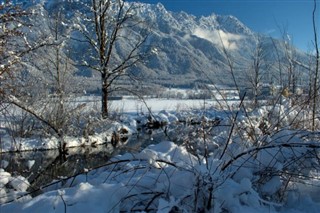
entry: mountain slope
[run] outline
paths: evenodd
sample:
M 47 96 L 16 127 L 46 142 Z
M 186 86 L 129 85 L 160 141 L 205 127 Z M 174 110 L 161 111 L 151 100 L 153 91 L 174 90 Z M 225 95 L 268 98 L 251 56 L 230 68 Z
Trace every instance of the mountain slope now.
M 278 79 L 278 73 L 281 66 L 274 66 L 280 64 L 285 70 L 287 61 L 286 55 L 285 43 L 268 37 L 259 35 L 248 28 L 235 17 L 231 16 L 222 16 L 214 14 L 207 17 L 198 17 L 182 12 L 176 13 L 167 11 L 163 5 L 159 3 L 155 5 L 140 3 L 133 3 L 137 7 L 136 12 L 139 19 L 145 21 L 150 28 L 151 32 L 145 45 L 145 50 L 150 50 L 150 56 L 142 63 L 127 70 L 144 78 L 146 83 L 155 83 L 167 86 L 182 86 L 191 85 L 195 82 L 203 82 L 221 84 L 234 85 L 233 79 L 236 78 L 239 86 L 248 86 L 247 72 L 251 65 L 253 60 L 253 52 L 255 52 L 256 45 L 260 40 L 266 56 L 264 57 L 265 63 L 271 64 L 268 69 L 269 75 L 263 79 L 267 83 Z M 86 10 L 80 5 L 84 2 L 79 1 L 49 0 L 42 0 L 41 2 L 45 7 L 49 14 L 59 8 L 63 8 L 67 17 L 71 19 L 77 9 Z M 307 61 L 307 55 L 291 47 L 294 53 L 294 57 L 302 61 Z M 123 43 L 117 46 L 118 57 L 121 57 L 121 49 L 127 49 L 129 44 Z M 70 45 L 77 48 L 80 52 L 87 48 L 80 43 Z M 81 69 L 80 73 L 84 74 L 90 71 Z M 72 58 L 77 61 L 77 54 L 73 54 Z M 274 83 L 279 84 L 280 80 Z

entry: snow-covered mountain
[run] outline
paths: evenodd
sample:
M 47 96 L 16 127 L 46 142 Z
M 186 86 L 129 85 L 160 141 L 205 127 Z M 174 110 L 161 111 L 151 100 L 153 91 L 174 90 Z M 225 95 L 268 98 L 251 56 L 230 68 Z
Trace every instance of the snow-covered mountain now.
M 230 70 L 230 66 L 233 66 L 234 75 L 240 85 L 246 86 L 247 80 L 247 76 L 246 72 L 253 60 L 253 53 L 259 38 L 265 53 L 265 59 L 268 64 L 278 64 L 279 60 L 284 67 L 287 60 L 284 46 L 286 43 L 255 33 L 246 26 L 234 16 L 223 16 L 215 14 L 205 17 L 198 17 L 182 12 L 177 13 L 168 11 L 161 3 L 156 4 L 134 3 L 137 7 L 137 14 L 140 19 L 145 21 L 151 29 L 151 33 L 145 45 L 148 46 L 152 53 L 144 62 L 130 69 L 130 71 L 137 73 L 144 77 L 149 83 L 157 83 L 168 86 L 184 86 L 192 84 L 195 82 L 211 82 L 232 85 L 233 80 Z M 69 15 L 73 13 L 73 8 L 80 8 L 81 1 L 63 0 L 37 0 L 46 7 L 49 13 L 59 7 L 63 7 Z M 279 66 L 269 66 L 269 72 L 268 77 L 265 81 L 272 81 L 278 77 L 271 77 L 272 76 L 277 76 L 279 71 Z M 305 61 L 306 59 L 306 54 L 293 48 L 295 59 Z M 120 48 L 126 48 L 128 44 L 122 44 Z
M 236 56 L 246 54 L 248 50 L 255 42 L 254 37 L 257 35 L 253 32 L 233 16 L 221 16 L 213 14 L 207 17 L 197 17 L 184 12 L 174 13 L 166 10 L 162 4 L 159 3 L 155 5 L 145 4 L 140 7 L 139 15 L 148 22 L 152 24 L 152 34 L 148 42 L 154 46 L 157 54 L 153 54 L 146 65 L 145 69 L 151 69 L 148 74 L 154 74 L 154 77 L 166 80 L 170 79 L 179 79 L 180 83 L 187 84 L 200 79 L 206 78 L 208 74 L 212 79 L 222 75 L 227 70 L 226 63 L 226 55 L 223 51 L 223 45 L 229 51 Z M 230 81 L 224 77 L 222 80 Z
M 253 55 L 259 38 L 263 50 L 266 63 L 271 64 L 278 64 L 279 58 L 284 68 L 287 61 L 286 47 L 287 43 L 262 35 L 260 35 L 252 31 L 234 16 L 223 16 L 215 14 L 205 17 L 198 17 L 182 12 L 176 13 L 167 11 L 163 5 L 159 3 L 155 5 L 143 4 L 140 7 L 139 15 L 152 24 L 153 33 L 148 41 L 156 47 L 157 53 L 152 56 L 144 68 L 150 75 L 155 73 L 154 77 L 169 79 L 178 79 L 180 83 L 191 83 L 197 80 L 208 80 L 216 83 L 233 84 L 230 72 L 230 67 L 228 63 L 228 57 L 231 61 L 239 84 L 244 86 L 247 82 L 247 76 L 244 74 L 253 62 Z M 305 61 L 306 54 L 292 47 L 294 53 L 293 57 L 297 60 Z M 276 75 L 279 71 L 279 67 L 270 67 L 271 76 Z M 266 81 L 272 81 L 272 79 L 266 79 Z

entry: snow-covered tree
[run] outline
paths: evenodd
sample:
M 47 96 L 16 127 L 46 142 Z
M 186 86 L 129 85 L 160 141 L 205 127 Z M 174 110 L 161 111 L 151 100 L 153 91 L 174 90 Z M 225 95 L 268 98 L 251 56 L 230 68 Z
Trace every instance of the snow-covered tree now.
M 67 107 L 66 98 L 76 91 L 78 89 L 74 74 L 76 70 L 74 63 L 69 56 L 70 52 L 67 44 L 68 40 L 68 33 L 70 33 L 69 26 L 61 10 L 54 11 L 52 14 L 48 14 L 43 7 L 38 9 L 40 10 L 42 15 L 38 15 L 37 19 L 40 19 L 34 31 L 41 31 L 42 37 L 46 37 L 50 41 L 51 45 L 38 49 L 31 54 L 28 59 L 28 70 L 31 80 L 34 79 L 38 82 L 30 85 L 30 90 L 33 90 L 33 94 L 39 94 L 42 100 L 50 103 L 50 119 L 54 124 L 60 128 L 64 129 L 63 127 L 67 120 L 68 115 L 66 107 Z M 44 91 L 35 91 L 35 84 L 37 89 L 40 84 Z M 50 96 L 48 101 L 48 95 Z
M 43 135 L 43 130 L 59 138 L 60 146 L 60 153 L 66 153 L 64 140 L 64 136 L 72 134 L 77 134 L 81 131 L 75 127 L 74 121 L 78 119 L 79 115 L 79 109 L 83 107 L 69 100 L 82 88 L 78 86 L 82 83 L 76 81 L 80 79 L 75 76 L 76 68 L 70 56 L 69 41 L 71 29 L 71 25 L 66 18 L 62 7 L 49 12 L 44 8 L 42 4 L 38 4 L 32 8 L 34 15 L 29 21 L 33 23 L 31 28 L 36 36 L 30 40 L 40 38 L 48 43 L 44 46 L 36 49 L 23 58 L 24 72 L 24 78 L 21 82 L 27 92 L 26 96 L 16 104 L 23 109 L 35 116 L 40 123 L 46 125 L 41 125 Z
M 266 76 L 268 71 L 271 67 L 271 63 L 267 60 L 268 53 L 264 47 L 263 48 L 263 43 L 260 37 L 258 37 L 255 45 L 252 52 L 251 57 L 251 61 L 249 61 L 249 66 L 247 70 L 247 75 L 249 84 L 252 91 L 254 106 L 257 106 L 258 102 L 258 98 L 261 94 L 261 90 L 264 82 L 263 83 L 263 79 L 267 77 Z
M 315 59 L 316 57 L 314 76 L 313 86 L 313 90 L 312 105 L 313 103 L 312 110 L 312 129 L 315 130 L 315 124 L 317 108 L 318 106 L 319 88 L 318 83 L 319 85 L 319 62 L 320 58 L 318 42 L 318 38 L 316 20 L 317 5 L 317 1 L 315 0 L 314 1 L 314 5 L 312 19 L 314 36 L 315 52 Z
M 142 51 L 142 45 L 146 40 L 148 33 L 143 21 L 138 19 L 136 15 L 136 8 L 135 4 L 130 4 L 120 0 L 92 0 L 91 3 L 82 3 L 85 5 L 76 17 L 78 22 L 74 25 L 78 33 L 75 32 L 74 39 L 87 44 L 88 48 L 82 56 L 82 66 L 88 67 L 93 70 L 100 73 L 101 77 L 101 86 L 102 102 L 101 109 L 103 118 L 107 118 L 109 113 L 108 105 L 109 95 L 115 89 L 114 84 L 119 78 L 130 75 L 127 70 L 143 59 L 144 51 Z
M 36 120 L 36 126 L 47 131 L 59 138 L 60 142 L 60 152 L 65 151 L 63 138 L 66 132 L 73 127 L 69 125 L 73 115 L 78 112 L 76 106 L 70 107 L 66 99 L 69 94 L 77 89 L 73 75 L 76 70 L 68 56 L 67 40 L 69 31 L 62 14 L 58 11 L 49 16 L 41 3 L 26 9 L 25 16 L 21 16 L 23 24 L 20 28 L 15 30 L 15 33 L 11 40 L 12 46 L 6 45 L 6 52 L 13 52 L 9 56 L 15 60 L 15 72 L 5 73 L 11 78 L 5 78 L 5 84 L 10 88 L 5 90 L 4 98 L 9 102 L 31 115 L 30 120 Z M 9 4 L 11 7 L 15 8 L 18 6 Z M 21 23 L 18 19 L 15 23 Z M 8 62 L 11 59 L 7 57 Z M 4 30 L 7 27 L 3 26 Z
M 284 38 L 283 47 L 285 55 L 285 68 L 287 72 L 287 79 L 288 79 L 286 84 L 288 88 L 291 93 L 295 93 L 296 91 L 297 86 L 298 74 L 297 69 L 296 71 L 295 61 L 297 61 L 296 56 L 296 51 L 292 44 L 292 40 L 290 36 L 286 33 L 284 33 L 283 40 Z
M 6 80 L 13 77 L 13 71 L 19 63 L 22 56 L 30 49 L 24 35 L 22 28 L 25 24 L 22 19 L 29 14 L 18 6 L 20 5 L 14 5 L 11 0 L 6 0 L 0 4 L 0 66 L 1 88 L 1 95 L 8 92 L 4 90 L 13 89 L 12 87 L 5 83 Z

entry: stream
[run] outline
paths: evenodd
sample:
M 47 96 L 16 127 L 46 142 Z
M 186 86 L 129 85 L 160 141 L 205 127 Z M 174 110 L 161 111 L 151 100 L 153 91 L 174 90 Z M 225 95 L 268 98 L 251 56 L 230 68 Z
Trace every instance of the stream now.
M 105 165 L 112 157 L 129 152 L 132 153 L 136 153 L 151 144 L 155 144 L 167 139 L 163 130 L 159 129 L 149 134 L 146 133 L 139 136 L 135 135 L 130 137 L 123 143 L 122 143 L 117 147 L 113 147 L 110 143 L 93 147 L 93 146 L 70 148 L 68 150 L 68 155 L 64 156 L 59 155 L 59 150 L 35 151 L 30 151 L 10 153 L 0 153 L 0 162 L 6 162 L 7 166 L 1 165 L 1 167 L 5 167 L 5 171 L 9 172 L 14 176 L 20 175 L 27 178 L 30 184 L 29 191 L 33 191 L 53 182 L 53 181 L 69 177 L 71 177 L 84 172 L 86 170 L 90 170 Z

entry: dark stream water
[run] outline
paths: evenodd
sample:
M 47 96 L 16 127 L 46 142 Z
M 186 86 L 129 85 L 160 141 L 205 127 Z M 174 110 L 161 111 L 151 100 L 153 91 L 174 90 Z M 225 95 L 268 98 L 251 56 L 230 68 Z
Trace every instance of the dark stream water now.
M 158 143 L 163 140 L 167 139 L 162 129 L 151 134 L 146 134 L 138 136 L 132 136 L 123 143 L 116 147 L 113 147 L 110 143 L 93 147 L 92 146 L 72 148 L 68 149 L 68 156 L 60 156 L 58 150 L 40 151 L 31 151 L 12 153 L 4 153 L 0 154 L 0 161 L 4 160 L 9 163 L 5 169 L 5 170 L 13 175 L 20 175 L 27 178 L 31 185 L 29 191 L 37 189 L 50 183 L 55 180 L 71 177 L 84 172 L 85 170 L 99 167 L 104 165 L 113 157 L 117 155 L 127 153 L 125 152 L 135 153 L 140 151 L 148 145 Z

